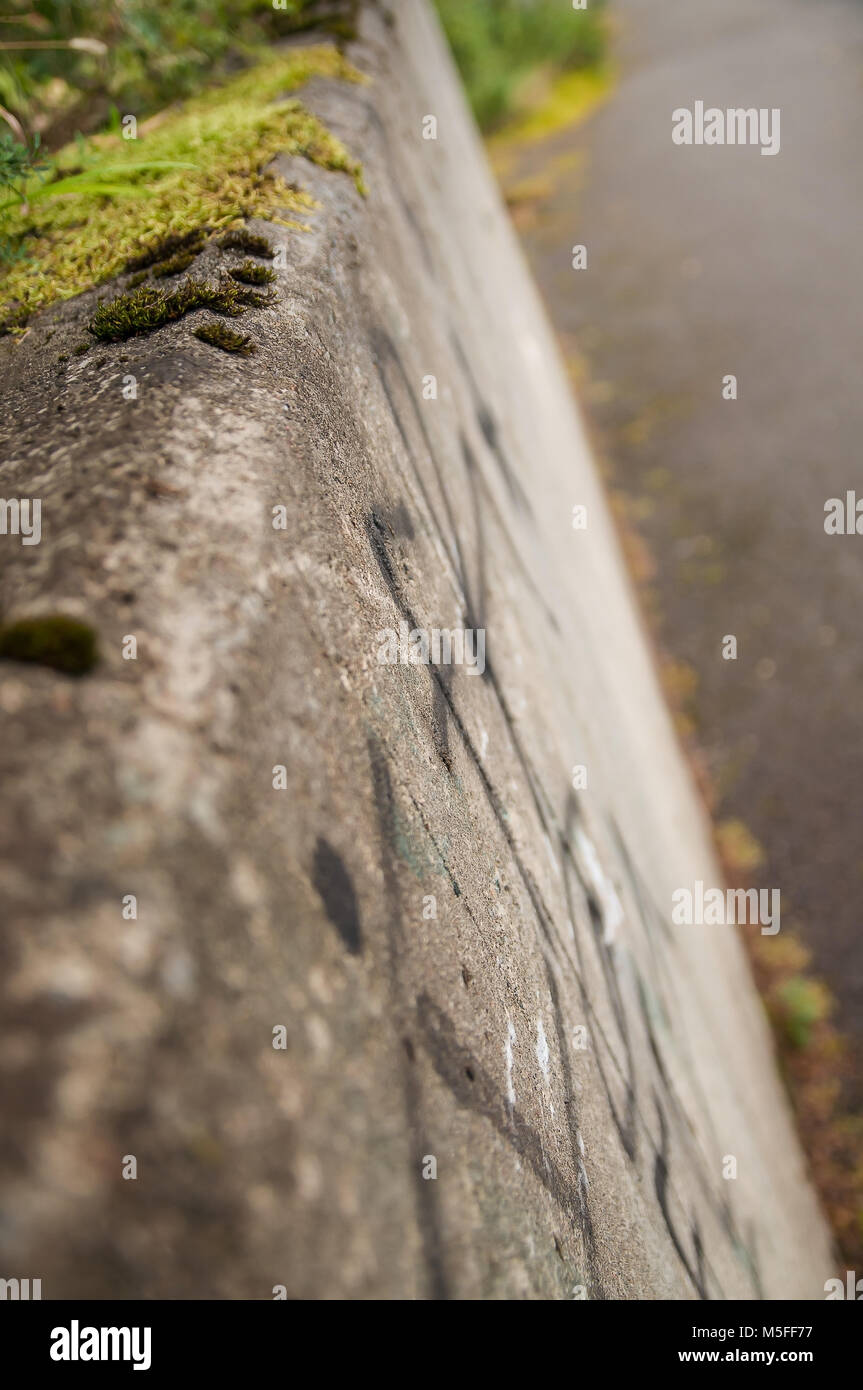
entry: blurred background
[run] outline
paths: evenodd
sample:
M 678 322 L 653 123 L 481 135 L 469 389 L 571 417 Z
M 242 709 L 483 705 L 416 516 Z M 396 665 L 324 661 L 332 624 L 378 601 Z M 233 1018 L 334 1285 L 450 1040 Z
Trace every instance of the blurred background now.
M 859 455 L 863 410 L 859 386 L 863 285 L 857 260 L 863 189 L 859 136 L 863 107 L 863 5 L 851 0 L 589 0 L 582 11 L 566 0 L 437 0 L 438 9 L 519 235 L 545 299 L 590 428 L 677 727 L 713 821 L 729 881 L 781 889 L 782 932 L 748 942 L 815 1180 L 850 1265 L 863 1258 L 863 958 L 858 938 L 858 905 L 863 887 L 863 647 L 857 612 L 863 601 L 863 537 L 825 535 L 824 502 L 863 484 Z M 253 0 L 6 1 L 0 21 L 0 269 L 29 255 L 19 212 L 29 179 L 51 182 L 55 152 L 88 134 L 117 127 L 127 111 L 141 119 L 265 53 L 274 40 L 314 26 L 344 45 L 355 33 L 356 0 L 285 0 L 284 10 Z M 718 106 L 781 108 L 781 153 L 765 159 L 755 147 L 676 147 L 670 139 L 671 111 L 699 100 Z M 737 400 L 721 397 L 726 374 L 738 377 Z M 727 634 L 737 636 L 738 660 L 722 660 Z M 587 268 L 572 269 L 575 245 L 587 247 Z
M 857 0 L 661 0 L 608 0 L 579 13 L 553 0 L 439 0 L 439 8 L 517 229 L 557 331 L 602 466 L 625 551 L 652 633 L 663 683 L 699 786 L 714 819 L 718 849 L 730 883 L 780 888 L 783 926 L 777 938 L 750 934 L 748 944 L 815 1177 L 849 1262 L 863 1258 L 863 955 L 859 938 L 859 905 L 863 878 L 863 644 L 857 619 L 863 597 L 863 537 L 825 534 L 825 502 L 863 485 L 860 457 L 863 411 L 858 381 L 863 345 L 863 290 L 857 236 L 863 205 L 859 134 L 863 108 L 863 9 Z M 780 109 L 781 150 L 771 158 L 750 147 L 680 147 L 671 142 L 671 112 L 701 99 L 706 106 Z M 737 637 L 737 661 L 722 659 L 723 637 Z M 723 379 L 737 377 L 737 400 L 723 400 Z M 586 247 L 587 268 L 572 269 L 575 245 Z

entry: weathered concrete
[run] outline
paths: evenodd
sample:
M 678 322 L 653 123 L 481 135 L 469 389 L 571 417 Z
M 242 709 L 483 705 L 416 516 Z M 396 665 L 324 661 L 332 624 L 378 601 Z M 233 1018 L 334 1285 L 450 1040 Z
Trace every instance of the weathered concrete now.
M 707 828 L 670 728 L 594 470 L 549 334 L 425 3 L 408 0 L 391 28 L 374 7 L 353 57 L 375 80 L 367 89 L 317 82 L 302 97 L 364 160 L 370 193 L 364 202 L 346 177 L 293 160 L 288 172 L 322 201 L 309 233 L 268 232 L 290 248 L 278 306 L 243 318 L 260 351 L 234 360 L 194 340 L 189 321 L 55 368 L 57 353 L 79 339 L 94 296 L 45 317 L 18 346 L 4 344 L 4 495 L 42 498 L 42 544 L 2 538 L 4 618 L 58 609 L 93 622 L 103 646 L 101 667 L 78 681 L 36 667 L 0 666 L 2 813 L 2 1273 L 43 1278 L 43 1296 L 272 1297 L 273 1285 L 310 1297 L 573 1297 L 821 1296 L 831 1261 L 735 929 L 670 926 L 672 889 L 719 878 Z M 486 629 L 487 671 L 378 664 L 379 630 L 409 626 Z M 572 764 L 587 765 L 588 790 L 571 790 Z M 438 141 L 421 139 L 422 116 L 438 117 Z M 588 530 L 571 529 L 573 505 L 588 506 Z M 137 635 L 138 660 L 121 659 L 124 635 Z M 137 895 L 138 921 L 122 920 L 125 894 Z M 121 1179 L 124 1155 L 138 1157 L 137 1181 Z M 138 377 L 137 402 L 120 393 L 125 373 Z M 737 1157 L 738 1180 L 722 1180 L 723 1156 Z M 438 379 L 439 400 L 422 398 L 427 374 Z M 287 507 L 288 530 L 272 529 L 276 506 Z M 422 1178 L 426 1155 L 437 1158 L 437 1180 Z M 276 1026 L 287 1028 L 287 1050 L 271 1046 Z M 285 765 L 287 790 L 273 789 L 275 766 Z

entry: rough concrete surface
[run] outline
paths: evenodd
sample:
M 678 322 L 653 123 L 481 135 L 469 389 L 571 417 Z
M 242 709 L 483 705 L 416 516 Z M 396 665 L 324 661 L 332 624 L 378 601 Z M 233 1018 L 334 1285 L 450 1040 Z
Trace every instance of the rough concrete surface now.
M 808 1183 L 736 928 L 671 926 L 672 890 L 720 879 L 707 826 L 671 730 L 589 453 L 547 328 L 427 4 L 405 0 L 391 25 L 374 6 L 350 56 L 373 80 L 365 88 L 315 80 L 301 97 L 364 161 L 368 198 L 346 177 L 294 159 L 283 170 L 322 202 L 306 233 L 252 224 L 289 249 L 277 305 L 242 318 L 259 351 L 234 359 L 194 339 L 195 318 L 57 365 L 92 313 L 94 294 L 43 315 L 20 343 L 3 342 L 3 496 L 42 498 L 42 544 L 2 537 L 3 619 L 59 610 L 92 623 L 100 638 L 101 665 L 80 680 L 31 665 L 0 664 L 2 966 L 0 1274 L 43 1279 L 43 1297 L 271 1298 L 278 1284 L 293 1298 L 622 1298 L 821 1297 L 831 1266 L 828 1236 Z M 378 663 L 379 631 L 414 627 L 485 629 L 487 669 Z M 438 140 L 422 140 L 424 115 L 438 116 Z M 572 765 L 587 767 L 588 789 L 572 790 Z M 588 530 L 572 529 L 574 505 L 587 505 Z M 123 398 L 125 374 L 138 378 L 138 400 Z M 121 658 L 125 636 L 137 636 L 137 660 Z M 725 1156 L 737 1158 L 738 1179 L 722 1179 Z M 137 1158 L 137 1180 L 122 1179 L 126 1155 Z M 426 376 L 438 378 L 438 400 L 423 398 Z M 137 897 L 137 921 L 122 918 L 128 894 Z

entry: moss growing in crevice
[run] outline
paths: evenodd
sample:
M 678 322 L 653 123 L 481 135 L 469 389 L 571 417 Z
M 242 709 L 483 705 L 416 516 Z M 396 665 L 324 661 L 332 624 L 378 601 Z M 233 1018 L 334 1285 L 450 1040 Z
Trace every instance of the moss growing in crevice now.
M 145 285 L 99 306 L 88 326 L 90 332 L 100 341 L 113 342 L 151 332 L 200 308 L 207 308 L 230 317 L 237 317 L 247 307 L 264 307 L 276 301 L 272 294 L 244 289 L 231 280 L 223 280 L 216 284 L 190 278 L 170 293 L 151 285 Z
M 242 355 L 249 355 L 256 350 L 256 346 L 248 335 L 242 335 L 235 332 L 226 325 L 217 322 L 213 322 L 204 325 L 194 331 L 194 336 L 206 343 L 227 352 Z
M 123 270 L 134 272 L 128 283 L 128 289 L 141 283 L 150 276 L 157 279 L 179 274 L 188 268 L 205 247 L 211 228 L 205 225 L 182 234 L 171 234 L 161 239 L 127 262 Z
M 265 237 L 250 232 L 245 228 L 237 228 L 227 233 L 219 242 L 220 247 L 227 249 L 237 249 L 242 250 L 248 254 L 270 259 L 274 258 L 275 253 Z
M 123 268 L 124 272 L 135 272 L 155 267 L 180 253 L 187 252 L 198 254 L 204 247 L 210 228 L 205 226 L 194 228 L 182 234 L 172 233 L 147 246 L 142 252 L 129 259 Z
M 314 198 L 266 171 L 278 153 L 304 157 L 328 169 L 346 172 L 363 192 L 362 169 L 336 137 L 295 98 L 285 98 L 315 74 L 358 83 L 365 80 L 332 46 L 297 48 L 250 69 L 176 110 L 169 110 L 140 124 L 136 151 L 117 133 L 98 135 L 62 150 L 57 157 L 61 188 L 68 170 L 82 166 L 87 180 L 67 186 L 62 196 L 51 196 L 49 186 L 27 188 L 31 201 L 10 214 L 8 234 L 28 248 L 28 257 L 0 269 L 0 332 L 24 324 L 33 310 L 76 295 L 125 271 L 138 274 L 193 248 L 200 228 L 223 231 L 255 216 L 305 231 L 301 218 L 318 207 Z
M 165 261 L 153 267 L 151 274 L 154 279 L 165 278 L 179 274 L 189 268 L 196 258 L 197 252 L 188 251 L 179 253 Z
M 98 659 L 97 640 L 94 631 L 87 625 L 64 615 L 46 615 L 17 621 L 0 627 L 0 659 L 39 664 L 70 675 L 81 676 L 92 670 Z
M 275 272 L 268 267 L 255 264 L 253 261 L 247 259 L 240 266 L 229 269 L 229 275 L 236 281 L 249 285 L 265 285 L 273 283 L 277 278 Z

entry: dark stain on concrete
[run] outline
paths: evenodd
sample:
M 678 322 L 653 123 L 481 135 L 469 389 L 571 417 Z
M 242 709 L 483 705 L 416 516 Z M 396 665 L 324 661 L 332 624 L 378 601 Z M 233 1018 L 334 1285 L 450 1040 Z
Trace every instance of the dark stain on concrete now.
M 338 931 L 348 950 L 353 954 L 360 954 L 362 947 L 362 936 L 358 905 L 350 876 L 342 859 L 325 838 L 318 837 L 315 852 L 313 882 L 324 903 L 329 918 Z

